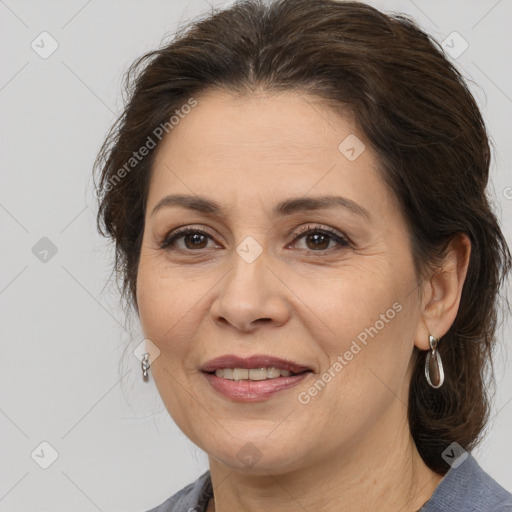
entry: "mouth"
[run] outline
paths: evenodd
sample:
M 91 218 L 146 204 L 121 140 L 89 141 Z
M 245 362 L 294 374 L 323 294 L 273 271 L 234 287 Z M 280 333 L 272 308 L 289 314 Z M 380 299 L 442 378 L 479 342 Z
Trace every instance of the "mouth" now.
M 239 402 L 260 402 L 268 400 L 275 396 L 293 388 L 303 382 L 312 372 L 306 371 L 301 373 L 288 376 L 282 376 L 274 378 L 255 381 L 248 379 L 235 380 L 216 376 L 215 373 L 203 373 L 204 376 L 211 389 L 217 394 L 232 401 Z
M 305 370 L 298 372 L 293 372 L 289 370 L 276 368 L 277 367 L 263 367 L 259 368 L 219 368 L 214 371 L 208 372 L 203 372 L 212 375 L 225 379 L 238 381 L 243 380 L 259 381 L 299 375 L 305 373 L 311 373 L 311 370 Z
M 276 357 L 265 355 L 255 355 L 248 357 L 242 357 L 234 355 L 224 355 L 206 362 L 200 369 L 203 373 L 214 374 L 219 377 L 231 380 L 254 380 L 254 381 L 286 377 L 292 376 L 307 372 L 312 372 L 312 368 L 302 364 Z
M 255 402 L 269 399 L 277 393 L 291 388 L 297 385 L 314 372 L 314 369 L 304 365 L 271 356 L 260 355 L 244 358 L 232 355 L 226 355 L 211 360 L 204 364 L 200 369 L 213 390 L 225 397 L 235 401 Z

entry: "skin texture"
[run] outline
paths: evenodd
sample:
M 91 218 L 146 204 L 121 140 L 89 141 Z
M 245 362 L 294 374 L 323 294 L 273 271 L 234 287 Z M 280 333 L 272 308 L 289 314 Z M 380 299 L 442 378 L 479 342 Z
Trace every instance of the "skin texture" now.
M 455 238 L 443 268 L 419 285 L 414 269 L 408 230 L 396 199 L 379 174 L 378 159 L 349 116 L 338 115 L 318 99 L 298 92 L 269 94 L 262 91 L 243 96 L 223 91 L 210 91 L 197 98 L 198 105 L 171 131 L 158 151 L 149 191 L 137 286 L 137 299 L 143 332 L 161 351 L 150 370 L 167 410 L 184 434 L 208 454 L 215 497 L 208 510 L 281 511 L 312 510 L 415 511 L 429 498 L 442 477 L 425 466 L 411 438 L 407 420 L 407 396 L 413 347 L 427 350 L 429 333 L 441 339 L 455 319 L 471 247 L 466 237 Z M 260 403 L 243 403 L 223 397 L 212 389 L 198 368 L 208 360 L 224 354 L 250 355 L 265 354 L 292 360 L 315 369 L 302 383 Z M 397 302 L 402 308 L 368 342 L 307 405 L 299 402 L 298 393 L 306 391 L 347 351 L 363 330 L 372 326 Z M 369 212 L 371 221 L 342 207 L 295 213 L 281 218 L 270 215 L 273 205 L 292 197 L 316 197 L 333 194 L 350 199 Z M 153 207 L 166 195 L 178 193 L 205 196 L 225 207 L 225 217 L 210 216 L 179 207 L 163 207 L 152 216 Z M 184 226 L 205 230 L 210 236 L 198 240 L 185 236 L 175 241 L 174 250 L 158 246 L 172 230 Z M 367 145 L 361 156 L 350 162 L 337 147 L 351 133 Z M 319 240 L 296 233 L 308 225 L 319 230 L 331 228 L 349 240 L 348 245 L 339 245 L 330 235 Z M 259 243 L 263 252 L 250 264 L 235 249 L 249 235 Z M 248 467 L 238 456 L 251 442 L 257 463 Z

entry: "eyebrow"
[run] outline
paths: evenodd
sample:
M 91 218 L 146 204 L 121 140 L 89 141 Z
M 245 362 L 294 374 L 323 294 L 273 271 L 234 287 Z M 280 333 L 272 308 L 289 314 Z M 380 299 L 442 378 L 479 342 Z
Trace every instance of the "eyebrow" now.
M 303 211 L 312 211 L 337 207 L 341 207 L 353 213 L 366 219 L 367 221 L 372 222 L 372 218 L 369 211 L 350 199 L 339 196 L 328 195 L 319 197 L 302 197 L 290 198 L 279 203 L 272 209 L 272 215 L 278 217 L 282 217 Z M 225 212 L 221 205 L 215 201 L 202 196 L 177 194 L 178 195 L 167 195 L 160 200 L 153 209 L 150 216 L 152 216 L 159 210 L 165 207 L 180 207 L 188 209 L 211 216 L 226 217 Z

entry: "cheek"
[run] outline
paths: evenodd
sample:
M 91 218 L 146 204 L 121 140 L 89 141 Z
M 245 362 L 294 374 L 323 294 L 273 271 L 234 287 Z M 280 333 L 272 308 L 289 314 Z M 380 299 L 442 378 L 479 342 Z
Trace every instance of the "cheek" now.
M 325 356 L 324 365 L 330 368 L 341 357 L 341 364 L 336 367 L 340 376 L 342 372 L 346 376 L 339 380 L 339 384 L 351 386 L 355 382 L 359 385 L 376 379 L 372 371 L 390 383 L 393 388 L 398 387 L 405 371 L 413 348 L 414 335 L 418 319 L 418 309 L 414 294 L 409 290 L 414 289 L 414 274 L 404 269 L 400 272 L 388 263 L 372 261 L 372 265 L 366 265 L 344 271 L 338 278 L 332 277 L 322 282 L 322 286 L 316 286 L 314 306 L 318 316 L 317 324 L 321 331 L 317 329 L 311 331 L 320 333 L 316 340 Z
M 160 357 L 155 361 L 158 367 L 165 368 L 174 375 L 183 377 L 196 372 L 197 361 L 203 357 L 204 346 L 197 347 L 194 341 L 200 338 L 198 332 L 208 315 L 208 309 L 211 305 L 211 293 L 219 279 L 219 273 L 206 272 L 201 275 L 188 273 L 181 269 L 173 268 L 160 256 L 146 259 L 142 253 L 137 280 L 137 293 L 140 323 L 145 337 L 151 340 L 160 349 Z
M 195 294 L 193 293 L 194 283 L 189 281 L 186 283 L 179 279 L 176 275 L 162 269 L 157 258 L 151 258 L 146 256 L 143 249 L 141 256 L 141 262 L 139 266 L 137 280 L 137 299 L 139 307 L 139 315 L 142 328 L 146 337 L 152 340 L 159 347 L 165 343 L 165 339 L 173 334 L 178 328 L 172 326 L 179 326 L 180 322 L 191 308 Z
M 390 268 L 384 268 L 388 263 L 380 264 L 372 260 L 369 265 L 358 265 L 358 267 L 345 267 L 338 272 L 326 276 L 321 285 L 315 287 L 316 306 L 322 318 L 331 329 L 333 336 L 343 338 L 357 336 L 357 334 L 378 321 L 381 314 L 385 314 L 395 303 L 403 300 L 405 286 L 392 278 L 393 274 Z M 393 312 L 389 312 L 392 317 Z
M 321 351 L 323 364 L 317 381 L 298 391 L 300 403 L 320 411 L 327 411 L 333 425 L 344 425 L 345 432 L 355 436 L 366 425 L 372 424 L 403 393 L 402 389 L 406 383 L 408 365 L 413 348 L 413 336 L 417 315 L 414 294 L 408 294 L 406 279 L 398 280 L 392 278 L 393 274 L 366 271 L 359 273 L 354 271 L 350 280 L 346 275 L 339 279 L 324 280 L 321 293 L 317 292 L 315 310 L 320 319 L 314 320 L 319 328 L 325 323 L 330 329 L 317 330 L 309 329 L 316 345 Z M 326 413 L 318 412 L 317 419 L 320 423 L 325 419 Z M 337 427 L 333 427 L 332 436 L 338 436 Z

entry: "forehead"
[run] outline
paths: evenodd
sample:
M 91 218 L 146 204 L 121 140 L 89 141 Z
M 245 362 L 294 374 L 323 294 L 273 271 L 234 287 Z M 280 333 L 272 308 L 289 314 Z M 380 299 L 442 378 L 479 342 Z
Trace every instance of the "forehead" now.
M 264 197 L 270 204 L 286 196 L 297 197 L 311 193 L 324 195 L 339 192 L 350 199 L 365 202 L 365 196 L 389 195 L 377 169 L 377 159 L 349 116 L 334 111 L 318 98 L 303 93 L 291 92 L 274 94 L 260 93 L 242 95 L 216 90 L 196 97 L 197 105 L 184 115 L 163 140 L 156 156 L 148 201 L 150 208 L 167 193 L 183 193 L 224 197 L 241 204 L 247 203 L 251 197 L 259 196 L 258 205 Z M 347 158 L 347 144 L 355 148 L 357 158 Z
M 175 149 L 177 145 L 194 140 L 198 142 L 195 148 L 197 155 L 228 156 L 233 148 L 239 149 L 239 154 L 246 152 L 260 152 L 264 158 L 268 150 L 272 150 L 273 154 L 279 153 L 300 159 L 315 150 L 331 149 L 336 151 L 341 138 L 356 131 L 348 114 L 336 113 L 320 99 L 302 92 L 288 92 L 276 93 L 260 92 L 242 95 L 221 90 L 212 90 L 196 98 L 197 105 L 179 121 L 166 138 L 163 145 Z

